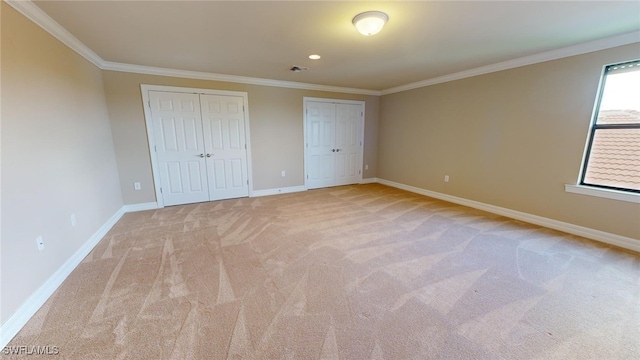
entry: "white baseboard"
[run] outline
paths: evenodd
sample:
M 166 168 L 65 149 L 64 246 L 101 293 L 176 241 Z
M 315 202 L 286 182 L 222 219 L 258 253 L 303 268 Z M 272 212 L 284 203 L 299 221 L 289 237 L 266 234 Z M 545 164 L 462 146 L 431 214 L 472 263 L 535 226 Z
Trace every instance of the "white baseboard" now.
M 454 196 L 440 193 L 400 183 L 378 178 L 378 183 L 442 200 L 474 208 L 541 226 L 561 231 L 635 251 L 640 252 L 640 240 L 606 232 L 560 221 L 526 213 L 505 208 Z
M 4 348 L 9 341 L 13 338 L 50 297 L 62 283 L 92 250 L 124 214 L 124 207 L 119 210 L 89 238 L 87 242 L 78 249 L 45 283 L 28 298 L 25 302 L 0 328 L 0 349 Z
M 13 338 L 28 321 L 40 308 L 71 273 L 93 249 L 107 233 L 125 213 L 155 209 L 159 208 L 156 202 L 150 202 L 137 204 L 125 205 L 121 208 L 89 238 L 87 242 L 83 245 L 33 294 L 24 303 L 0 328 L 0 349 L 4 348 L 9 341 Z
M 149 202 L 147 203 L 142 203 L 125 205 L 124 204 L 123 209 L 125 213 L 141 211 L 149 210 L 158 209 L 158 205 L 157 202 Z
M 369 178 L 363 179 L 358 183 L 363 184 L 367 184 L 376 183 L 378 182 L 378 178 L 374 178 Z
M 305 191 L 307 190 L 304 186 L 294 186 L 292 187 L 280 188 L 260 190 L 254 190 L 251 195 L 251 197 L 257 197 L 273 195 L 298 192 Z
M 84 245 L 80 248 L 33 294 L 26 301 L 0 328 L 0 349 L 4 347 L 19 331 L 99 242 L 126 212 L 143 211 L 157 208 L 157 202 L 124 205 L 99 229 L 94 233 Z M 605 243 L 640 252 L 640 240 L 626 237 L 572 224 L 509 209 L 428 190 L 379 178 L 363 179 L 362 184 L 374 182 L 427 196 L 474 208 L 553 229 L 584 237 Z M 291 187 L 253 191 L 252 197 L 264 196 L 305 191 L 304 185 Z

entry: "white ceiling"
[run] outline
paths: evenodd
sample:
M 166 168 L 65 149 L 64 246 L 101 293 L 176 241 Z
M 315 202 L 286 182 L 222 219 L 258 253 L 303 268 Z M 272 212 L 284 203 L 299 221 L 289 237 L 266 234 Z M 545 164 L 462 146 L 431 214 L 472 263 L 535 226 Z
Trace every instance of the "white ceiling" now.
M 412 1 L 351 1 L 114 1 L 35 1 L 36 5 L 105 61 L 183 70 L 374 90 L 382 90 L 544 52 L 640 30 L 640 1 L 573 1 L 569 2 L 547 1 Z M 390 19 L 381 33 L 371 37 L 364 37 L 357 32 L 351 21 L 356 14 L 370 10 L 386 11 Z M 288 70 L 295 65 L 309 67 L 308 71 L 294 73 Z M 306 57 L 315 52 L 323 58 L 314 62 Z

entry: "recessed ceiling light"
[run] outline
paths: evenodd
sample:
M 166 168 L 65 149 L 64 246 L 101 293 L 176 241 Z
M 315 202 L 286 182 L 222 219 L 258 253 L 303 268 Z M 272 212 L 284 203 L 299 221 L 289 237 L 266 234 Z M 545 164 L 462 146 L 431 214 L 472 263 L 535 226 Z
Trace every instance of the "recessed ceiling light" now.
M 322 56 L 315 54 L 311 54 L 313 55 L 309 55 L 309 59 L 316 60 L 320 59 L 321 57 Z

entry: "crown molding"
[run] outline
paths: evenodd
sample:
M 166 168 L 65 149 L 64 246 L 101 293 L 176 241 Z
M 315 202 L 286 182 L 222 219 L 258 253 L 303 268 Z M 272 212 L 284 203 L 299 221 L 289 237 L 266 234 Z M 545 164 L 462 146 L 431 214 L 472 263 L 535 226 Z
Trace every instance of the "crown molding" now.
M 9 5 L 30 20 L 70 48 L 101 69 L 105 61 L 54 20 L 50 17 L 30 0 L 3 0 Z
M 490 73 L 539 63 L 587 53 L 635 43 L 640 42 L 640 30 L 628 33 L 619 35 L 553 50 L 489 65 L 463 71 L 434 78 L 394 87 L 380 91 L 381 95 L 386 95 L 404 91 L 411 90 L 423 87 Z
M 332 92 L 379 96 L 381 93 L 377 90 L 372 90 L 333 86 L 305 83 L 258 78 L 202 72 L 154 67 L 112 62 L 105 61 L 101 68 L 105 70 L 143 74 L 185 78 L 247 84 L 298 89 L 324 91 Z
M 632 32 L 532 55 L 425 80 L 381 90 L 373 90 L 295 82 L 193 71 L 161 68 L 112 62 L 105 61 L 50 17 L 30 0 L 2 0 L 39 26 L 102 70 L 106 70 L 155 75 L 258 85 L 310 90 L 380 96 L 480 75 L 562 58 L 640 42 L 640 31 Z
M 380 91 L 381 95 L 386 95 L 428 86 L 499 71 L 525 66 L 548 61 L 582 54 L 630 44 L 635 43 L 640 43 L 640 31 L 636 32 L 632 32 L 562 48 L 493 64 L 463 71 L 438 77 L 386 89 Z
M 43 11 L 30 0 L 2 0 L 23 15 L 102 70 L 108 70 L 135 73 L 154 75 L 218 81 L 299 89 L 380 96 L 380 91 L 373 90 L 295 82 L 219 74 L 213 73 L 171 69 L 128 64 L 105 61 Z

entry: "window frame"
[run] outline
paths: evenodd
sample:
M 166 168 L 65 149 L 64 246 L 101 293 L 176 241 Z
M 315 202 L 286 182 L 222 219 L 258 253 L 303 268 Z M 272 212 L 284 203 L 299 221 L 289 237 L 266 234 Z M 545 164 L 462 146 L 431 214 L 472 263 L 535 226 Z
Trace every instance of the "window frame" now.
M 603 67 L 593 112 L 591 120 L 582 163 L 581 166 L 579 180 L 577 186 L 580 186 L 633 194 L 640 195 L 640 189 L 631 189 L 585 182 L 591 152 L 595 135 L 597 130 L 612 130 L 635 129 L 640 129 L 640 123 L 624 124 L 598 124 L 597 121 L 599 113 L 607 77 L 611 69 L 618 66 L 622 66 L 628 64 L 640 64 L 640 59 L 608 64 Z M 640 71 L 640 66 L 636 71 Z

